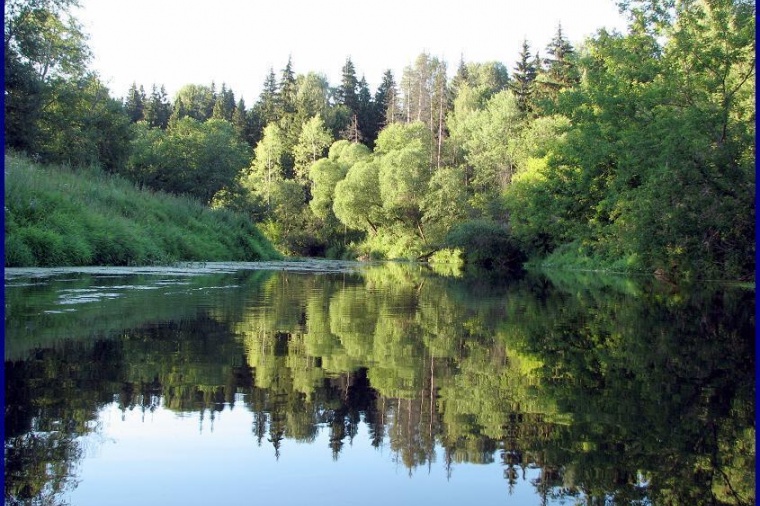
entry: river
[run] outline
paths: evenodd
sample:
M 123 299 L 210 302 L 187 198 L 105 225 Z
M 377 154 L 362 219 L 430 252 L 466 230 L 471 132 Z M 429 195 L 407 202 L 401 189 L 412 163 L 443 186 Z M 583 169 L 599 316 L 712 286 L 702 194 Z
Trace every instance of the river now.
M 755 504 L 755 291 L 716 285 L 688 291 L 650 280 L 577 273 L 530 273 L 510 278 L 440 276 L 419 264 L 309 261 L 254 264 L 198 264 L 161 268 L 5 269 L 5 504 L 135 505 L 282 504 L 442 505 L 483 504 L 535 505 L 612 504 Z

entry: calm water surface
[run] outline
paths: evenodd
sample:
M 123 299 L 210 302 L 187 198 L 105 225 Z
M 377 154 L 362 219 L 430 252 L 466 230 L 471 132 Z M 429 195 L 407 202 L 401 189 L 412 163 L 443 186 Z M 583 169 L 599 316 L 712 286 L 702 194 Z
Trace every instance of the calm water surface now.
M 528 275 L 518 278 L 448 278 L 435 275 L 422 266 L 402 264 L 366 265 L 315 261 L 303 263 L 197 265 L 180 268 L 7 269 L 5 275 L 5 504 L 135 505 L 334 504 L 391 505 L 755 504 L 755 291 L 714 287 L 692 292 L 628 279 L 564 274 Z

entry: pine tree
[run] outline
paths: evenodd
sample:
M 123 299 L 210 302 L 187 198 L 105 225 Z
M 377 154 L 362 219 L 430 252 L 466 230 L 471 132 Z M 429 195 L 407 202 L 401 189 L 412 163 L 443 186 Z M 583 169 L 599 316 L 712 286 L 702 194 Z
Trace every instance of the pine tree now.
M 169 118 L 169 125 L 173 127 L 177 124 L 178 121 L 184 117 L 189 116 L 183 102 L 180 99 L 174 102 L 171 114 Z
M 157 87 L 154 83 L 152 86 L 150 98 L 146 101 L 144 111 L 144 119 L 148 125 L 150 128 L 158 126 L 157 121 L 158 106 L 157 108 L 158 100 L 158 92 Z
M 215 82 L 212 80 L 209 90 L 211 92 L 207 95 L 202 114 L 205 118 L 201 121 L 204 121 L 211 118 L 213 114 L 213 111 L 217 96 L 216 87 Z
M 145 119 L 145 107 L 146 99 L 144 90 L 141 84 L 139 89 L 134 81 L 130 88 L 124 103 L 124 110 L 132 123 L 134 123 Z
M 279 120 L 278 96 L 278 85 L 274 71 L 271 67 L 269 73 L 264 81 L 263 88 L 256 106 L 261 122 L 265 125 Z
M 231 121 L 238 137 L 245 142 L 249 142 L 248 135 L 250 130 L 244 101 L 242 97 L 238 102 L 234 109 L 231 117 Z
M 519 56 L 519 60 L 514 68 L 510 89 L 515 93 L 518 102 L 518 106 L 522 112 L 528 112 L 530 109 L 530 101 L 534 92 L 534 85 L 538 71 L 535 60 L 531 58 L 530 49 L 527 39 L 524 39 Z
M 232 115 L 234 111 L 235 107 L 234 93 L 230 90 L 228 90 L 225 83 L 223 82 L 221 90 L 216 96 L 213 109 L 212 118 L 219 119 L 223 119 L 228 121 L 232 121 Z
M 214 119 L 225 119 L 225 112 L 224 105 L 221 94 L 218 94 L 214 100 L 214 104 L 212 113 L 211 118 Z M 225 90 L 225 86 L 223 82 L 222 88 L 223 92 Z
M 278 88 L 278 102 L 282 113 L 287 114 L 295 113 L 296 107 L 297 82 L 292 67 L 292 58 L 289 56 L 287 64 L 282 71 L 281 77 Z
M 452 99 L 456 97 L 460 89 L 463 84 L 469 84 L 469 73 L 463 55 L 461 55 L 459 64 L 456 73 L 452 79 L 450 86 L 452 97 Z
M 541 85 L 543 94 L 552 99 L 556 98 L 557 94 L 564 88 L 572 87 L 579 82 L 575 65 L 573 61 L 574 55 L 574 49 L 568 40 L 563 36 L 561 23 L 559 24 L 557 32 L 549 44 L 546 48 L 548 55 L 543 61 L 543 72 L 540 73 L 541 78 L 537 81 Z
M 264 117 L 260 102 L 258 102 L 246 113 L 246 121 L 248 126 L 247 137 L 248 143 L 252 146 L 256 146 L 263 136 L 263 131 L 267 123 Z
M 161 85 L 158 96 L 157 107 L 157 124 L 158 128 L 167 129 L 169 120 L 171 113 L 171 105 L 164 85 Z
M 234 93 L 230 87 L 224 91 L 223 96 L 224 107 L 227 112 L 227 116 L 224 117 L 229 121 L 233 120 L 232 119 L 232 115 L 235 109 L 236 105 L 235 97 Z
M 401 115 L 399 107 L 399 93 L 391 70 L 387 70 L 383 75 L 383 79 L 376 92 L 374 101 L 375 113 L 377 120 L 379 130 L 390 124 L 400 121 Z
M 357 106 L 358 108 L 357 114 L 359 127 L 365 136 L 364 141 L 371 147 L 373 146 L 379 130 L 374 106 L 367 82 L 363 75 L 358 84 Z
M 353 114 L 358 114 L 358 97 L 357 93 L 358 83 L 355 68 L 350 57 L 348 57 L 345 64 L 342 69 L 342 77 L 341 84 L 336 91 L 336 96 L 338 104 L 344 105 L 350 109 Z

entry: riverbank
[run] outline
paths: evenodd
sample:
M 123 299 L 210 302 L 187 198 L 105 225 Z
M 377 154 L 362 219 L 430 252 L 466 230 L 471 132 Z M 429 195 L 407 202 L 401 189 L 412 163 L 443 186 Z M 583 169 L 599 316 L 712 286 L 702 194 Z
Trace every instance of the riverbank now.
M 163 265 L 185 261 L 250 261 L 275 260 L 283 258 L 247 217 L 227 210 L 209 209 L 193 199 L 137 189 L 132 183 L 94 168 L 75 171 L 64 167 L 40 165 L 19 154 L 5 153 L 5 267 L 111 265 Z

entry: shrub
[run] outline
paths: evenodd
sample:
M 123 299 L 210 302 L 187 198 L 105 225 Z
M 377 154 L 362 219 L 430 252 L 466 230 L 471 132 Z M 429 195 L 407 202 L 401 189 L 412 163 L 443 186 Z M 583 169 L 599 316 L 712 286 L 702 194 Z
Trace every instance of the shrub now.
M 5 253 L 5 266 L 9 267 L 32 266 L 36 265 L 34 255 L 30 248 L 25 243 L 19 235 L 6 235 L 4 243 Z
M 512 270 L 521 269 L 526 256 L 506 229 L 497 223 L 486 220 L 472 220 L 458 225 L 450 231 L 445 240 L 446 247 L 453 249 L 460 249 L 465 264 L 496 270 Z
M 21 229 L 19 235 L 35 259 L 34 264 L 40 266 L 59 266 L 67 264 L 63 237 L 58 233 L 48 230 L 32 227 Z

